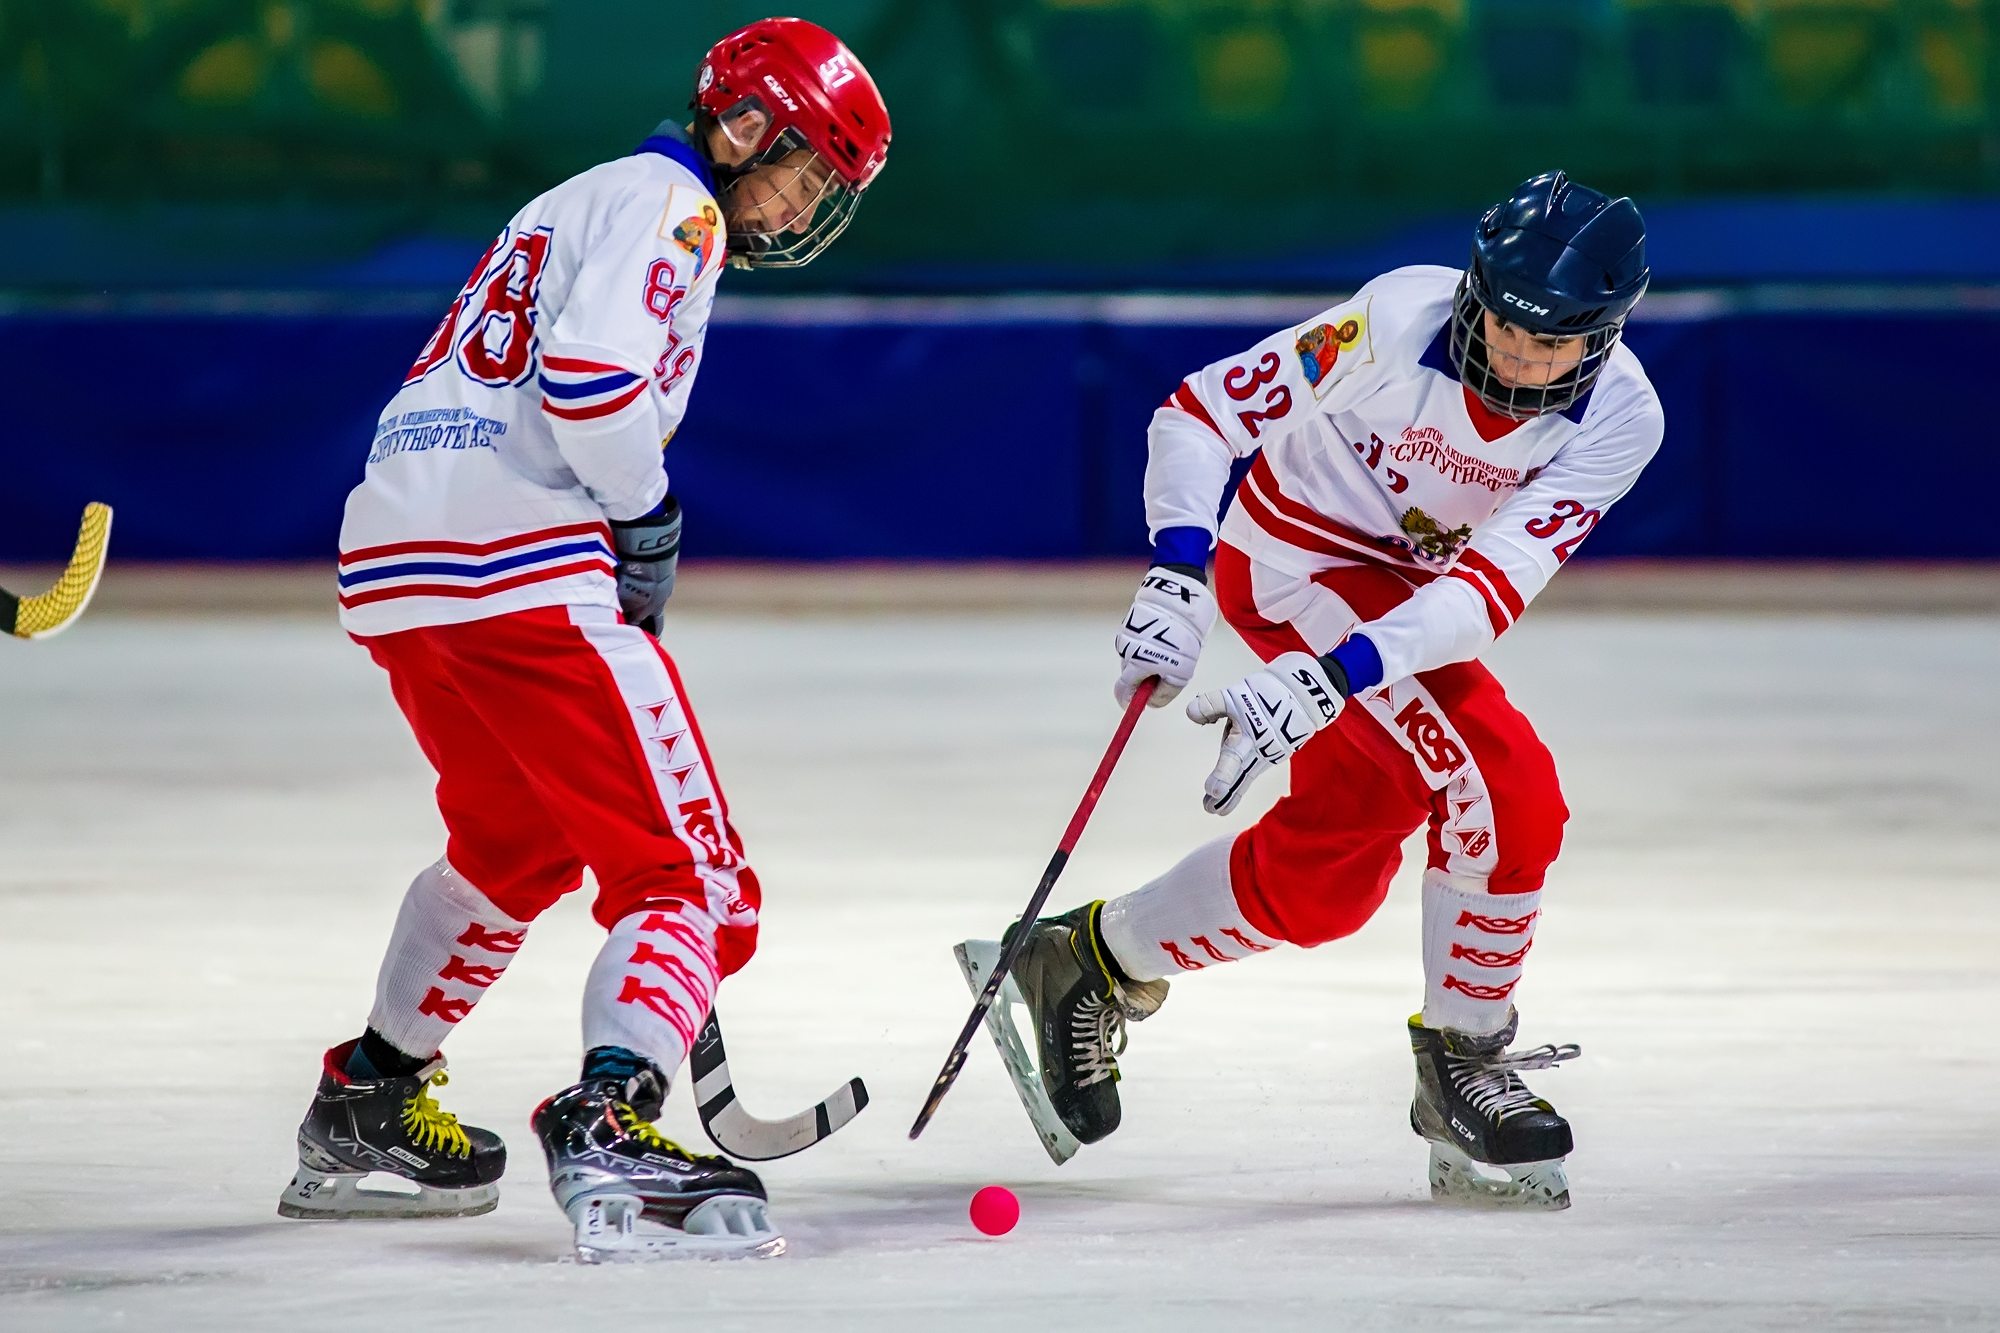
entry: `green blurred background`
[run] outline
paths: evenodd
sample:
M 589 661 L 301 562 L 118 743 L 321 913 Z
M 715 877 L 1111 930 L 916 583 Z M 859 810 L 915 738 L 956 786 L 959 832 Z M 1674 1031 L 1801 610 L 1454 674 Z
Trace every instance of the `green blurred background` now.
M 891 164 L 859 225 L 814 276 L 821 285 L 1046 264 L 1050 257 L 1115 276 L 1186 262 L 1251 260 L 1381 236 L 1412 219 L 1458 215 L 1549 163 L 1647 202 L 1766 196 L 1992 196 L 2000 192 L 2000 85 L 1989 74 L 2000 0 L 831 0 L 788 7 L 837 31 L 876 73 L 896 122 Z M 628 150 L 660 117 L 682 115 L 700 53 L 719 34 L 770 11 L 764 3 L 543 0 L 0 0 L 0 210 L 38 239 L 46 267 L 0 271 L 0 284 L 84 281 L 99 255 L 141 231 L 160 282 L 226 280 L 258 262 L 370 254 L 407 237 L 484 237 L 523 198 L 593 161 Z
M 879 77 L 897 126 L 888 168 L 841 244 L 805 271 L 731 273 L 674 468 L 705 508 L 702 553 L 757 558 L 1076 558 L 1134 551 L 1144 420 L 1181 376 L 1403 263 L 1463 263 L 1476 209 L 1552 165 L 1641 202 L 1655 286 L 1628 335 L 1667 402 L 1674 443 L 1594 552 L 1657 556 L 2000 556 L 2000 528 L 1936 518 L 1935 478 L 1985 475 L 1991 427 L 1985 383 L 2000 355 L 2000 101 L 1991 67 L 1997 0 L 812 0 L 797 9 L 840 34 Z M 0 459 L 0 555 L 63 550 L 84 499 L 116 501 L 125 558 L 322 558 L 381 406 L 493 234 L 528 198 L 681 116 L 706 46 L 782 0 L 0 0 L 0 359 L 24 385 Z M 1906 485 L 1884 486 L 1881 457 L 1921 431 L 1925 466 Z

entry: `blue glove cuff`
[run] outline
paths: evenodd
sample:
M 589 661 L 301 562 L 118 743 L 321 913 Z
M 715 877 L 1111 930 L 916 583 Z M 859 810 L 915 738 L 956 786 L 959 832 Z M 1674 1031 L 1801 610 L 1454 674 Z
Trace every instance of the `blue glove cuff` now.
M 1202 570 L 1206 568 L 1212 541 L 1211 535 L 1204 528 L 1186 526 L 1163 529 L 1154 540 L 1152 560 L 1153 565 L 1180 565 Z
M 1384 668 L 1377 648 L 1366 635 L 1352 634 L 1322 659 L 1338 670 L 1340 676 L 1335 681 L 1345 697 L 1382 684 Z

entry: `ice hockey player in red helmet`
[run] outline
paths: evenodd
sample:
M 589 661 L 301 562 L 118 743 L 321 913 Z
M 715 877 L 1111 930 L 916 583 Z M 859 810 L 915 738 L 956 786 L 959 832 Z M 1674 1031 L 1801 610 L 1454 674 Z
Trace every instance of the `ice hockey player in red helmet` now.
M 730 257 L 738 265 L 772 268 L 802 266 L 822 252 L 847 227 L 864 192 L 884 165 L 890 138 L 889 118 L 882 97 L 864 68 L 831 33 L 801 19 L 770 19 L 751 25 L 714 46 L 697 75 L 695 137 L 721 182 L 720 202 L 730 233 Z
M 695 380 L 718 277 L 724 266 L 799 267 L 820 254 L 847 226 L 887 157 L 889 114 L 867 70 L 830 32 L 782 17 L 752 24 L 716 43 L 698 68 L 690 124 L 664 123 L 632 155 L 588 169 L 523 206 L 484 253 L 381 416 L 343 522 L 338 584 L 343 627 L 374 657 L 432 767 L 448 844 L 407 889 L 363 1034 L 327 1051 L 319 1087 L 299 1131 L 299 1166 L 278 1211 L 301 1218 L 476 1215 L 494 1208 L 506 1150 L 494 1132 L 459 1124 L 431 1095 L 445 1080 L 441 1043 L 506 971 L 537 915 L 595 873 L 594 916 L 609 935 L 584 984 L 581 1077 L 535 1110 L 532 1121 L 583 1260 L 781 1251 L 758 1177 L 724 1158 L 689 1153 L 653 1128 L 666 1092 L 710 1012 L 718 985 L 754 952 L 761 896 L 674 661 L 658 640 L 678 554 L 683 513 L 661 464 Z M 399 1193 L 370 1191 L 363 1177 L 384 1171 L 408 1182 Z

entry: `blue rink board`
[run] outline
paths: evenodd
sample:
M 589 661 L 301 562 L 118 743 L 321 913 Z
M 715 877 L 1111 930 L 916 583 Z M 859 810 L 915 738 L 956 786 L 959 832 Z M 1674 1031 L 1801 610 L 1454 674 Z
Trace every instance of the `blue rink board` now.
M 1058 559 L 1141 554 L 1146 549 L 1140 492 L 1148 416 L 1188 371 L 1241 349 L 1317 304 L 1293 301 L 1281 315 L 1256 302 L 1088 300 L 731 302 L 725 293 L 685 422 L 667 457 L 688 512 L 687 551 L 698 556 L 780 559 Z M 378 412 L 436 322 L 422 301 L 372 313 L 292 301 L 232 312 L 216 301 L 178 312 L 21 310 L 0 317 L 0 354 L 13 382 L 12 418 L 0 454 L 0 560 L 54 559 L 68 548 L 81 504 L 99 498 L 118 507 L 115 550 L 121 559 L 328 559 L 334 551 L 341 501 L 358 476 Z M 1954 504 L 1981 493 L 1998 444 L 1979 387 L 2000 363 L 2000 314 L 1987 291 L 1877 307 L 1859 298 L 1784 309 L 1741 298 L 1673 298 L 1627 332 L 1667 405 L 1667 444 L 1633 493 L 1582 549 L 1587 556 L 2000 558 L 2000 527 Z

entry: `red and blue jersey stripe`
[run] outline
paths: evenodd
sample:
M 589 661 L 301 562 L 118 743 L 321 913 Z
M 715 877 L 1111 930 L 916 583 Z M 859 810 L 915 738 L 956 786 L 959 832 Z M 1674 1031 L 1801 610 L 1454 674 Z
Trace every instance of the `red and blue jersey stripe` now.
M 351 608 L 387 600 L 416 597 L 481 598 L 535 583 L 582 574 L 612 575 L 616 564 L 608 526 L 602 522 L 579 522 L 515 535 L 481 543 L 443 540 L 409 541 L 356 549 L 341 554 L 338 577 L 340 605 Z
M 611 416 L 644 394 L 647 382 L 645 378 L 615 364 L 568 356 L 550 355 L 543 358 L 538 382 L 544 396 L 543 410 L 551 416 L 570 421 L 591 420 Z

